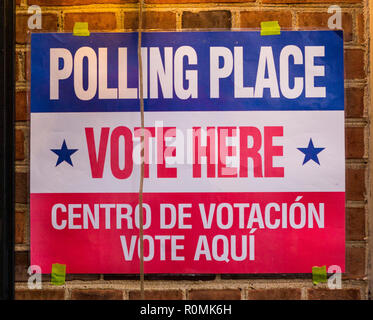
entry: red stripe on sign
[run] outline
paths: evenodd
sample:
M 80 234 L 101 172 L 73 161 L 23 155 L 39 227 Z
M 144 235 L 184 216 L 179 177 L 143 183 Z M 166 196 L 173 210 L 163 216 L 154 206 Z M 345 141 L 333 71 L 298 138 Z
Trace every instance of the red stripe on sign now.
M 312 266 L 339 265 L 344 272 L 345 258 L 344 192 L 309 192 L 247 193 L 144 193 L 144 252 L 146 273 L 311 273 Z M 68 273 L 139 273 L 138 239 L 139 235 L 138 210 L 138 193 L 66 193 L 62 194 L 30 194 L 31 218 L 31 264 L 40 266 L 43 273 L 50 273 L 52 264 L 56 262 L 66 264 Z

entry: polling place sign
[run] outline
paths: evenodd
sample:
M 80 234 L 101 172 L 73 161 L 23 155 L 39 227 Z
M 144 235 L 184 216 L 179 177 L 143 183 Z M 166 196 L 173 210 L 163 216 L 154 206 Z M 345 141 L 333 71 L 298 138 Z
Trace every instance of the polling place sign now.
M 340 31 L 286 31 L 274 36 L 261 36 L 259 32 L 149 32 L 143 34 L 142 51 L 145 115 L 144 218 L 144 257 L 146 273 L 310 273 L 313 266 L 338 265 L 344 271 L 345 261 L 344 209 L 345 195 L 343 38 Z M 53 263 L 66 263 L 68 273 L 139 273 L 139 220 L 138 193 L 140 177 L 140 129 L 137 33 L 94 33 L 87 37 L 51 33 L 31 35 L 31 192 L 30 197 L 31 261 L 48 274 Z

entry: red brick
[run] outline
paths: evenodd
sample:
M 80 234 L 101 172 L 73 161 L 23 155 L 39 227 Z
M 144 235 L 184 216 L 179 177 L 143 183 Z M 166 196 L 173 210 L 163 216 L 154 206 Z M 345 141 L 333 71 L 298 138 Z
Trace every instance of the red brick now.
M 145 300 L 182 300 L 182 292 L 179 290 L 145 290 L 144 294 L 145 298 Z M 141 296 L 140 291 L 136 290 L 138 291 L 130 291 L 129 294 L 129 300 L 140 300 Z
M 31 56 L 30 51 L 26 51 L 25 53 L 24 62 L 24 77 L 26 81 L 30 81 L 31 79 Z
M 361 247 L 346 247 L 346 271 L 343 277 L 349 279 L 360 279 L 364 277 L 365 277 L 365 248 Z
M 241 298 L 241 291 L 238 289 L 227 289 L 221 290 L 207 289 L 205 290 L 193 289 L 189 291 L 189 299 L 192 300 L 240 300 Z
M 32 4 L 36 5 L 45 6 L 66 6 L 83 5 L 102 4 L 116 4 L 131 3 L 135 3 L 138 1 L 136 0 L 32 0 Z
M 28 251 L 22 251 L 20 252 L 15 252 L 15 281 L 18 282 L 23 282 L 28 281 L 29 276 L 27 272 L 30 264 L 29 253 Z
M 15 95 L 15 115 L 16 121 L 25 121 L 29 118 L 28 113 L 27 101 L 28 93 L 25 91 L 17 91 Z
M 362 127 L 346 127 L 345 131 L 346 147 L 346 158 L 349 159 L 355 159 L 362 158 L 364 155 L 364 128 Z
M 58 18 L 56 14 L 52 13 L 42 13 L 42 29 L 34 29 L 30 30 L 28 27 L 28 18 L 32 15 L 26 14 L 16 14 L 16 43 L 24 44 L 30 41 L 30 36 L 31 32 L 53 32 L 58 30 Z
M 346 240 L 349 241 L 360 241 L 364 240 L 365 234 L 365 209 L 363 208 L 346 208 Z
M 114 12 L 95 12 L 91 13 L 66 13 L 64 19 L 64 30 L 72 32 L 75 22 L 88 22 L 90 32 L 95 32 L 115 30 L 117 28 L 116 17 Z
M 345 62 L 344 60 L 345 72 L 345 79 L 350 79 L 348 80 L 357 79 L 364 79 L 365 77 L 364 63 L 365 57 L 365 51 L 362 49 L 345 49 L 344 56 Z
M 301 298 L 301 289 L 293 288 L 277 288 L 275 289 L 249 289 L 248 292 L 248 299 L 251 300 L 300 300 Z
M 347 168 L 346 171 L 346 200 L 361 201 L 363 201 L 365 197 L 365 169 L 360 169 L 362 168 L 357 169 Z
M 16 82 L 20 80 L 19 72 L 21 69 L 20 62 L 21 64 L 20 54 L 22 53 L 18 52 L 15 52 L 15 76 L 14 78 Z
M 28 186 L 27 173 L 20 172 L 16 172 L 15 175 L 15 202 L 18 203 L 26 204 L 27 203 L 28 195 Z
M 346 88 L 345 91 L 345 107 L 346 117 L 348 118 L 352 118 L 363 117 L 364 113 L 364 88 Z
M 23 211 L 16 211 L 15 214 L 15 243 L 18 244 L 22 244 L 24 243 L 25 225 L 25 212 Z
M 357 300 L 361 299 L 360 289 L 337 289 L 333 290 L 329 289 L 321 288 L 319 289 L 308 289 L 308 299 L 311 300 Z
M 163 12 L 149 11 L 145 11 L 143 15 L 143 29 L 163 29 L 172 30 L 176 29 L 176 14 L 172 12 Z M 138 12 L 124 12 L 124 29 L 131 29 L 135 30 L 138 29 Z
M 41 289 L 43 290 L 35 289 L 15 289 L 15 299 L 18 300 L 64 300 L 65 290 L 63 289 Z
M 71 295 L 71 299 L 74 300 L 122 300 L 123 298 L 123 294 L 121 290 L 107 289 L 73 289 Z
M 21 130 L 15 130 L 15 159 L 18 160 L 24 160 L 25 156 L 24 151 L 24 144 L 25 140 L 23 131 Z
M 198 29 L 203 28 L 226 29 L 231 28 L 231 12 L 226 10 L 216 10 L 212 11 L 188 12 L 190 11 L 183 12 L 182 19 L 182 28 L 186 28 L 191 29 L 196 28 Z
M 275 11 L 263 10 L 257 11 L 259 10 L 249 11 L 241 12 L 240 17 L 241 28 L 259 28 L 261 27 L 260 23 L 263 21 L 271 21 L 275 20 L 279 22 L 279 25 L 283 28 L 292 28 L 292 13 L 287 10 Z
M 300 12 L 298 15 L 298 22 L 300 29 L 319 29 L 321 28 L 328 29 L 328 20 L 333 15 L 326 12 Z M 344 41 L 349 42 L 353 40 L 353 30 L 352 15 L 349 13 L 342 13 L 342 27 L 344 35 Z
M 364 14 L 360 13 L 358 14 L 357 15 L 357 21 L 358 35 L 357 39 L 359 43 L 365 43 L 366 38 L 365 35 L 366 32 L 365 27 L 365 19 Z

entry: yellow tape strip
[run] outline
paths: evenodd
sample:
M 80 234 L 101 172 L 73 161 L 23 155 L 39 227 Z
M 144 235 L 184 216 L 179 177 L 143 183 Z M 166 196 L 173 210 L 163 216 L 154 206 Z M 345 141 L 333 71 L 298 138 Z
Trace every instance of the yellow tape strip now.
M 262 36 L 269 35 L 280 35 L 281 31 L 280 25 L 279 25 L 278 21 L 263 21 L 265 22 L 261 22 L 261 34 Z
M 312 267 L 312 280 L 315 285 L 322 282 L 327 282 L 327 276 L 326 265 L 319 267 Z
M 90 32 L 88 28 L 88 22 L 76 22 L 74 25 L 73 31 L 73 35 L 76 36 L 90 36 Z
M 56 264 L 52 264 L 51 280 L 51 284 L 56 285 L 61 285 L 65 284 L 66 270 L 66 265 L 62 264 L 54 263 Z

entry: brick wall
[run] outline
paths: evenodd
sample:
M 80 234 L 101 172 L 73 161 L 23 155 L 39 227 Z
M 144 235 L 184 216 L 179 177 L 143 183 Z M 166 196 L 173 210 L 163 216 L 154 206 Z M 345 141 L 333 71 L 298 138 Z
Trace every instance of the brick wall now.
M 346 162 L 346 249 L 347 271 L 344 276 L 342 290 L 329 290 L 325 284 L 312 285 L 311 275 L 263 275 L 259 276 L 215 275 L 146 276 L 146 298 L 153 299 L 367 299 L 367 219 L 368 111 L 368 99 L 369 91 L 367 73 L 368 45 L 367 0 L 341 0 L 337 1 L 315 0 L 146 0 L 144 28 L 162 30 L 203 29 L 259 28 L 261 21 L 278 20 L 282 28 L 298 30 L 303 29 L 326 28 L 329 15 L 326 10 L 330 4 L 338 4 L 343 9 L 343 27 L 345 34 Z M 28 184 L 29 162 L 28 156 L 29 144 L 29 122 L 28 105 L 30 82 L 29 62 L 30 56 L 29 33 L 27 27 L 27 7 L 34 4 L 42 7 L 42 31 L 71 31 L 75 21 L 87 21 L 91 31 L 130 31 L 136 29 L 138 21 L 136 0 L 16 0 L 16 108 L 15 112 L 16 200 L 16 299 L 135 299 L 139 297 L 139 287 L 138 276 L 120 275 L 68 275 L 66 285 L 57 287 L 50 284 L 49 275 L 43 275 L 43 290 L 29 290 L 27 286 L 29 259 L 29 235 Z

